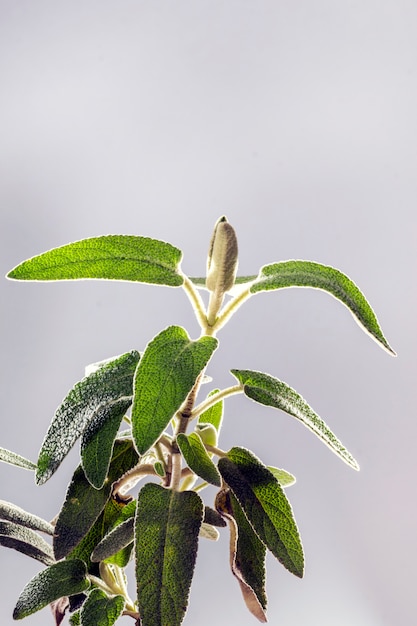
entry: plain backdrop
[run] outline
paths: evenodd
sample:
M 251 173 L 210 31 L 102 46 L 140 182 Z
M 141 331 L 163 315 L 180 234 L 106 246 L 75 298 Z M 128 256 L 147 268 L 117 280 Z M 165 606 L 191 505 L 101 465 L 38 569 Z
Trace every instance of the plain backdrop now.
M 254 296 L 219 335 L 221 346 L 208 368 L 215 387 L 233 384 L 230 368 L 264 370 L 293 386 L 325 420 L 362 465 L 359 474 L 345 465 L 302 425 L 285 414 L 236 396 L 227 401 L 222 446 L 249 446 L 265 463 L 285 468 L 297 476 L 297 484 L 288 490 L 306 551 L 306 576 L 301 582 L 268 557 L 269 623 L 284 626 L 373 626 L 412 625 L 417 614 L 415 561 L 417 545 L 415 382 L 416 378 L 417 6 L 413 0 L 311 1 L 244 0 L 98 1 L 1 0 L 0 13 L 0 276 L 24 259 L 70 241 L 108 233 L 138 234 L 166 240 L 184 250 L 183 270 L 191 275 L 204 275 L 210 233 L 217 218 L 225 213 L 239 236 L 241 274 L 255 274 L 263 264 L 297 257 L 334 265 L 349 275 L 365 293 L 398 357 L 393 359 L 362 332 L 345 307 L 321 291 L 290 289 Z M 48 423 L 70 387 L 83 376 L 85 365 L 135 348 L 141 351 L 155 334 L 170 324 L 182 324 L 195 339 L 200 332 L 183 290 L 113 282 L 17 283 L 1 278 L 1 445 L 35 461 Z M 227 532 L 217 543 L 202 541 L 185 624 L 248 626 L 257 622 L 245 609 L 237 584 L 229 572 Z M 35 488 L 31 472 L 0 464 L 1 497 L 50 520 L 59 510 L 79 452 L 77 445 L 48 484 Z M 0 622 L 8 625 L 19 591 L 42 566 L 15 551 L 0 549 Z M 53 624 L 48 608 L 26 619 L 27 626 Z

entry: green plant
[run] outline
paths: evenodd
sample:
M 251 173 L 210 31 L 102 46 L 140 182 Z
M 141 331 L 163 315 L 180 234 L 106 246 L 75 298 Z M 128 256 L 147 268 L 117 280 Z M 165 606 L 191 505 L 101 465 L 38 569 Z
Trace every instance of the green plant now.
M 81 438 L 81 462 L 74 472 L 62 509 L 51 524 L 7 502 L 0 503 L 0 544 L 19 550 L 47 566 L 28 583 L 17 601 L 13 617 L 20 620 L 51 603 L 57 625 L 69 608 L 71 624 L 110 626 L 122 615 L 128 615 L 144 626 L 178 626 L 184 618 L 200 537 L 216 540 L 221 527 L 230 526 L 230 567 L 240 586 L 247 608 L 262 622 L 266 622 L 265 559 L 267 549 L 295 576 L 303 577 L 304 554 L 293 513 L 283 489 L 296 480 L 285 470 L 265 466 L 251 451 L 237 446 L 225 452 L 218 446 L 225 398 L 241 392 L 255 402 L 280 409 L 302 422 L 352 468 L 359 469 L 355 459 L 295 389 L 267 373 L 233 368 L 234 384 L 224 390 L 214 389 L 203 400 L 197 398 L 207 378 L 205 370 L 218 344 L 217 333 L 244 302 L 257 293 L 295 286 L 311 287 L 327 291 L 347 306 L 364 329 L 389 353 L 395 354 L 385 339 L 373 311 L 356 285 L 339 270 L 313 262 L 294 260 L 263 266 L 257 276 L 236 277 L 238 254 L 236 234 L 224 216 L 216 223 L 209 249 L 206 279 L 188 278 L 180 268 L 182 252 L 166 242 L 135 236 L 105 236 L 83 240 L 52 250 L 21 263 L 7 275 L 14 280 L 67 280 L 87 278 L 124 280 L 183 288 L 190 300 L 201 328 L 201 336 L 193 341 L 182 327 L 169 326 L 152 339 L 141 354 L 136 350 L 86 368 L 86 376 L 72 388 L 56 412 L 43 441 L 36 465 L 12 452 L 0 448 L 0 460 L 34 471 L 39 486 L 53 475 L 77 439 Z M 138 601 L 129 598 L 124 567 L 134 557 Z M 218 487 L 214 508 L 203 504 L 200 494 L 208 484 Z M 134 498 L 129 494 L 139 481 L 150 477 Z M 207 310 L 200 295 L 200 287 L 210 291 Z M 39 535 L 39 531 L 52 537 L 52 545 Z

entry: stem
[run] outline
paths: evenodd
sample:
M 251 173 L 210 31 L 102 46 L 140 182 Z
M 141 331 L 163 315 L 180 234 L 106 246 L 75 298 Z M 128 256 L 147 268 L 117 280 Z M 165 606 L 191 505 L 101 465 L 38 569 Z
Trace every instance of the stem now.
M 238 384 L 225 389 L 209 397 L 198 405 L 195 409 L 192 410 L 190 417 L 190 419 L 194 419 L 200 415 L 205 411 L 213 406 L 220 400 L 226 397 L 237 394 L 243 392 L 243 386 L 240 384 Z
M 152 464 L 148 463 L 148 464 L 137 465 L 128 471 L 119 479 L 113 483 L 112 497 L 119 496 L 123 499 L 124 494 L 135 486 L 142 476 L 147 475 L 158 476 Z
M 190 279 L 183 273 L 184 284 L 183 282 L 183 287 L 192 305 L 198 321 L 201 327 L 204 331 L 207 327 L 207 321 L 206 312 L 205 308 L 204 303 L 198 291 Z
M 227 453 L 222 450 L 219 448 L 218 447 L 207 444 L 204 444 L 205 448 L 207 451 L 208 452 L 216 455 L 221 458 L 227 456 Z
M 243 303 L 252 295 L 250 291 L 250 287 L 247 287 L 238 295 L 232 298 L 224 308 L 222 312 L 216 321 L 213 327 L 216 332 L 222 328 L 226 324 L 230 318 Z

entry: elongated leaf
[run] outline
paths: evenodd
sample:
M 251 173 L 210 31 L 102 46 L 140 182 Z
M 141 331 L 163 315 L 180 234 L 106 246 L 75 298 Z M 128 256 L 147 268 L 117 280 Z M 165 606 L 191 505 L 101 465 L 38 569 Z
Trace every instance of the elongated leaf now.
M 191 433 L 190 435 L 180 434 L 177 438 L 177 443 L 186 462 L 190 469 L 201 478 L 205 481 L 220 487 L 221 481 L 220 474 L 205 449 L 201 439 L 197 433 Z
M 209 424 L 213 425 L 219 435 L 221 427 L 223 416 L 223 407 L 224 405 L 223 400 L 221 400 L 215 404 L 202 413 L 199 417 L 198 422 L 200 424 Z M 220 391 L 217 388 L 208 394 L 208 398 L 214 396 Z
M 13 613 L 13 619 L 18 620 L 32 614 L 46 606 L 59 598 L 80 593 L 88 588 L 90 584 L 86 576 L 86 566 L 81 560 L 73 560 L 71 561 L 62 561 L 54 564 L 37 574 L 26 586 L 20 595 Z
M 122 398 L 126 399 L 132 396 L 133 390 L 133 378 L 140 354 L 136 351 L 132 351 L 117 358 L 90 375 L 84 378 L 72 388 L 56 412 L 47 432 L 39 454 L 36 482 L 41 485 L 51 477 L 83 431 L 92 419 L 108 405 Z
M 35 470 L 37 466 L 29 460 L 15 453 L 4 448 L 0 448 L 0 461 L 26 469 L 31 470 Z
M 82 626 L 113 626 L 124 609 L 125 601 L 122 595 L 118 595 L 111 597 L 107 596 L 101 589 L 93 589 L 90 593 L 81 610 L 81 620 Z
M 107 235 L 74 242 L 48 251 L 25 261 L 10 271 L 7 277 L 11 279 L 40 281 L 86 279 L 107 279 L 138 282 L 174 286 L 183 285 L 183 278 L 179 272 L 179 266 L 182 256 L 181 251 L 168 243 L 150 238 L 126 235 Z
M 4 521 L 0 520 L 0 545 L 11 548 L 23 553 L 28 556 L 37 560 L 44 564 L 49 565 L 54 562 L 53 552 L 51 546 L 39 535 L 31 529 L 9 521 Z
M 267 466 L 269 470 L 274 476 L 282 487 L 292 486 L 296 481 L 296 478 L 291 474 L 285 470 L 275 467 Z
M 133 517 L 121 523 L 108 533 L 95 548 L 91 556 L 91 560 L 94 562 L 98 562 L 109 558 L 133 542 L 134 538 L 134 519 Z
M 261 540 L 280 562 L 284 567 L 297 576 L 302 577 L 304 566 L 304 556 L 301 542 L 291 507 L 280 485 L 271 472 L 248 450 L 234 446 L 228 453 L 226 457 L 220 459 L 218 465 L 221 475 L 236 497 L 248 520 Z
M 53 525 L 41 518 L 31 513 L 30 514 L 14 504 L 1 500 L 0 501 L 0 519 L 11 521 L 36 531 L 40 531 L 52 536 L 54 532 Z
M 280 409 L 299 420 L 325 443 L 334 452 L 353 469 L 359 470 L 359 465 L 348 451 L 322 420 L 296 391 L 283 382 L 267 374 L 249 370 L 230 370 L 244 387 L 244 393 L 253 400 L 265 405 Z
M 102 487 L 106 479 L 110 463 L 115 439 L 122 420 L 127 410 L 131 404 L 131 398 L 120 398 L 120 399 L 97 410 L 97 411 L 82 434 L 81 439 L 81 456 L 82 466 L 86 476 L 90 483 L 99 490 Z
M 215 338 L 204 336 L 195 341 L 191 341 L 185 330 L 177 326 L 170 326 L 157 335 L 148 345 L 137 368 L 134 383 L 134 397 L 132 409 L 132 431 L 136 447 L 140 455 L 145 453 L 155 443 L 185 400 L 195 383 L 198 376 L 206 365 L 217 346 L 218 342 Z
M 102 512 L 111 495 L 112 483 L 137 463 L 138 457 L 130 441 L 116 441 L 113 454 L 113 459 L 109 467 L 108 479 L 102 488 L 97 490 L 87 481 L 81 466 L 76 469 L 66 495 L 66 499 L 56 522 L 54 540 L 54 552 L 57 559 L 64 558 L 75 548 L 87 533 Z
M 139 493 L 135 526 L 136 548 L 136 574 L 139 610 L 142 626 L 180 626 L 188 604 L 188 597 L 196 559 L 199 532 L 203 515 L 203 503 L 196 492 L 178 492 L 166 489 L 156 484 L 147 483 Z
M 310 261 L 296 260 L 290 260 L 263 266 L 258 276 L 251 286 L 250 291 L 254 294 L 262 291 L 273 290 L 289 287 L 310 287 L 326 291 L 347 306 L 358 323 L 384 348 L 392 355 L 396 355 L 385 338 L 380 327 L 376 316 L 363 294 L 350 278 L 335 268 Z

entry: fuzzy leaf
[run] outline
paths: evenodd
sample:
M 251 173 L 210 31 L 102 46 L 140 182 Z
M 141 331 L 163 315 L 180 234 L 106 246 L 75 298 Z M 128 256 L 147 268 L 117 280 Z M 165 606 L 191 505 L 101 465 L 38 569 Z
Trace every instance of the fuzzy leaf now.
M 358 323 L 385 349 L 394 356 L 395 354 L 383 334 L 375 314 L 363 294 L 350 278 L 335 268 L 310 261 L 296 260 L 290 260 L 264 266 L 250 288 L 250 292 L 254 294 L 262 291 L 273 290 L 289 287 L 310 287 L 326 291 L 347 306 Z
M 198 537 L 203 515 L 203 505 L 199 495 L 192 491 L 178 492 L 166 489 L 156 484 L 147 483 L 139 493 L 135 526 L 136 548 L 136 574 L 139 610 L 142 626 L 180 626 L 187 608 L 189 592 L 195 564 L 198 542 Z
M 303 577 L 304 559 L 302 545 L 290 505 L 281 487 L 270 471 L 248 450 L 234 446 L 226 456 L 220 459 L 218 465 L 221 475 L 236 497 L 248 520 L 261 540 L 280 562 L 292 573 L 299 577 Z
M 216 541 L 219 539 L 220 534 L 218 530 L 213 526 L 204 522 L 201 525 L 199 535 L 201 537 L 209 540 Z
M 37 574 L 26 586 L 20 595 L 13 613 L 13 619 L 18 620 L 30 615 L 43 608 L 52 602 L 62 597 L 68 596 L 80 593 L 88 588 L 90 584 L 86 576 L 86 566 L 81 560 L 71 560 L 69 561 L 62 561 L 54 564 Z
M 133 376 L 140 357 L 138 351 L 132 351 L 115 359 L 95 372 L 84 378 L 72 388 L 56 412 L 47 432 L 39 454 L 36 482 L 41 485 L 51 477 L 83 431 L 92 419 L 108 405 L 122 398 L 126 399 L 132 396 L 133 388 Z
M 90 593 L 81 610 L 81 620 L 82 626 L 113 626 L 123 611 L 125 603 L 123 596 L 119 595 L 111 597 L 107 596 L 101 589 L 93 589 Z
M 36 465 L 29 460 L 13 452 L 6 449 L 0 447 L 0 461 L 26 469 L 31 470 L 36 470 Z
M 213 425 L 219 435 L 221 427 L 223 416 L 223 407 L 224 405 L 223 400 L 221 400 L 215 404 L 202 413 L 199 417 L 198 422 L 200 425 L 209 424 Z M 220 390 L 216 389 L 209 393 L 207 397 L 211 397 L 217 394 Z
M 132 409 L 132 434 L 139 454 L 145 454 L 161 435 L 172 418 L 181 406 L 194 385 L 199 374 L 203 370 L 217 346 L 218 342 L 215 338 L 204 336 L 195 341 L 191 341 L 185 330 L 177 326 L 170 326 L 157 335 L 148 345 L 137 368 L 134 383 L 134 397 Z
M 244 393 L 251 399 L 264 405 L 279 409 L 299 420 L 326 444 L 334 452 L 353 469 L 359 470 L 359 465 L 348 451 L 322 420 L 296 391 L 283 382 L 265 373 L 248 370 L 239 370 L 233 369 L 232 373 L 243 386 Z
M 27 512 L 12 503 L 0 500 L 0 519 L 7 520 L 31 529 L 36 531 L 40 531 L 50 535 L 54 535 L 54 528 L 52 524 L 33 514 Z
M 179 266 L 182 256 L 181 251 L 168 243 L 144 237 L 124 235 L 107 235 L 74 242 L 48 251 L 25 261 L 10 271 L 7 277 L 11 279 L 44 281 L 86 279 L 106 279 L 138 282 L 171 286 L 182 286 L 183 278 L 179 272 Z
M 274 476 L 282 487 L 292 486 L 296 481 L 296 478 L 291 474 L 285 470 L 276 467 L 266 466 L 269 470 Z
M 4 521 L 0 520 L 0 545 L 14 549 L 28 556 L 37 560 L 46 565 L 51 565 L 54 561 L 54 556 L 51 546 L 39 535 L 31 529 L 9 521 Z
M 100 542 L 95 548 L 91 556 L 91 560 L 94 562 L 98 562 L 109 558 L 133 542 L 134 538 L 134 518 L 132 517 L 113 528 Z
M 221 486 L 221 477 L 216 467 L 210 458 L 204 446 L 200 437 L 197 433 L 191 433 L 190 435 L 180 434 L 177 438 L 177 443 L 187 464 L 192 471 L 205 481 L 217 486 Z
M 204 511 L 204 517 L 203 521 L 208 524 L 219 527 L 224 527 L 227 525 L 225 521 L 221 515 L 215 510 L 210 507 L 205 506 Z

